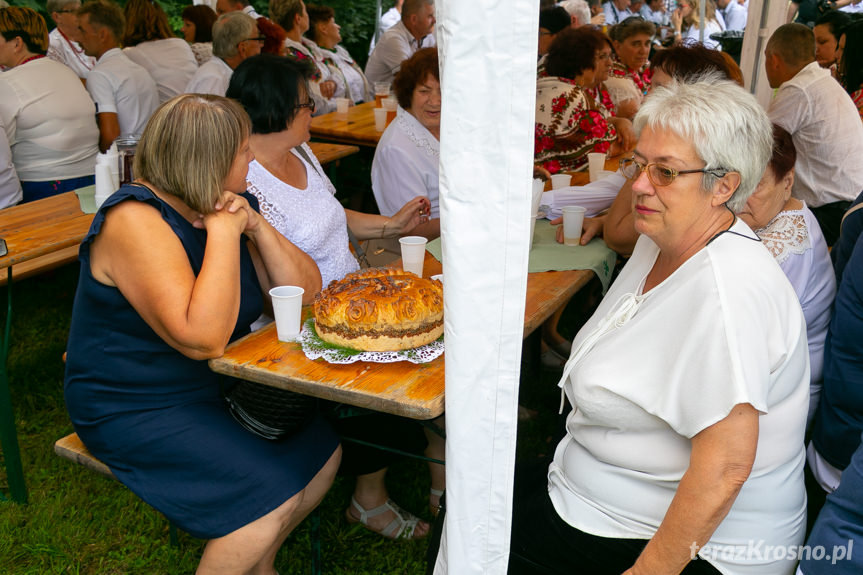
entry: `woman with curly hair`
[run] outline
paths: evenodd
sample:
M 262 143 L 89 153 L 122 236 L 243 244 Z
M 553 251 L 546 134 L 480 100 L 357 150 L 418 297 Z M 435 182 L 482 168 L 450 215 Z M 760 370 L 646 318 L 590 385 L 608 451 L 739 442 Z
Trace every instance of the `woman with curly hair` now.
M 633 142 L 631 121 L 613 117 L 605 105 L 591 94 L 607 76 L 611 61 L 611 47 L 605 35 L 591 27 L 563 30 L 555 39 L 548 54 L 546 68 L 547 76 L 537 81 L 535 137 L 535 163 L 552 173 L 578 170 L 586 167 L 588 152 L 609 152 L 614 155 L 630 148 Z
M 156 82 L 159 93 L 160 104 L 183 92 L 197 69 L 198 65 L 193 51 L 185 41 L 175 37 L 169 25 L 167 16 L 159 5 L 149 0 L 129 0 L 124 9 L 126 25 L 122 41 L 124 52 L 131 60 L 145 68 Z

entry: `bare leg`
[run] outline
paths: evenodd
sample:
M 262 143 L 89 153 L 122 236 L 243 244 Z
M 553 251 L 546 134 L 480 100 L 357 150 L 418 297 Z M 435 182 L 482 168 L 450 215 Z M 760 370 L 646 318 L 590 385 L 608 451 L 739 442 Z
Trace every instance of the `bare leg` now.
M 358 505 L 367 510 L 371 510 L 384 504 L 389 498 L 385 483 L 386 468 L 369 474 L 357 476 L 354 497 Z M 379 532 L 385 529 L 397 516 L 391 511 L 368 518 L 368 526 L 371 530 Z M 422 521 L 417 524 L 414 534 L 416 538 L 424 537 L 429 531 L 429 524 Z M 360 518 L 353 506 L 349 506 L 347 514 L 357 522 Z
M 429 444 L 424 454 L 428 457 L 440 460 L 445 460 L 445 439 L 441 436 L 425 426 L 424 430 Z M 429 469 L 431 481 L 431 489 L 435 491 L 444 491 L 446 484 L 445 465 L 429 462 Z M 440 496 L 431 492 L 429 499 L 429 505 L 433 514 L 436 515 L 440 501 Z M 432 422 L 437 426 L 445 430 L 445 416 L 440 416 Z
M 208 541 L 197 571 L 197 575 L 245 574 L 264 575 L 276 575 L 273 563 L 276 553 L 292 530 L 320 503 L 333 481 L 341 459 L 341 447 L 337 447 L 328 461 L 303 490 L 298 493 L 274 510 L 260 518 L 222 537 Z

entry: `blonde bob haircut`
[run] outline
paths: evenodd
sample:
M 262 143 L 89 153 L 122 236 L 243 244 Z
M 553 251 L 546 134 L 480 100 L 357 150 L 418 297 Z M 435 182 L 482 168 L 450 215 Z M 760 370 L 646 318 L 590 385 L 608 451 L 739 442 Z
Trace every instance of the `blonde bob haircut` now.
M 161 191 L 176 196 L 193 209 L 205 214 L 213 211 L 217 200 L 223 192 L 223 184 L 229 173 L 243 143 L 250 135 L 251 123 L 244 109 L 236 102 L 220 96 L 195 94 L 183 94 L 166 102 L 158 108 L 149 121 L 137 146 L 133 169 L 136 177 L 152 184 Z

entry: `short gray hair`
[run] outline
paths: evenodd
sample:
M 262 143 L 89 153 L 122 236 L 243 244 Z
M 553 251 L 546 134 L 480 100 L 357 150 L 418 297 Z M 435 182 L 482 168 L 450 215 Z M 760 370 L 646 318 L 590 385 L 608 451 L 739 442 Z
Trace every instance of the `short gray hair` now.
M 239 11 L 232 11 L 222 15 L 217 19 L 212 28 L 213 44 L 213 55 L 222 59 L 237 56 L 238 52 L 237 44 L 250 38 L 257 26 L 256 21 L 246 13 Z
M 591 19 L 589 6 L 585 0 L 566 0 L 558 4 L 562 7 L 572 16 L 576 16 L 579 26 L 589 25 Z
M 735 212 L 741 209 L 760 181 L 771 155 L 772 145 L 772 127 L 767 115 L 752 95 L 736 84 L 715 74 L 692 77 L 687 82 L 675 81 L 665 87 L 655 87 L 643 103 L 632 122 L 638 136 L 647 125 L 653 130 L 667 130 L 692 143 L 699 158 L 706 163 L 705 169 L 725 170 L 740 173 L 740 184 L 726 204 Z M 719 179 L 704 173 L 701 187 L 706 191 L 711 191 Z
M 9 7 L 8 3 L 4 0 L 0 0 L 0 9 Z

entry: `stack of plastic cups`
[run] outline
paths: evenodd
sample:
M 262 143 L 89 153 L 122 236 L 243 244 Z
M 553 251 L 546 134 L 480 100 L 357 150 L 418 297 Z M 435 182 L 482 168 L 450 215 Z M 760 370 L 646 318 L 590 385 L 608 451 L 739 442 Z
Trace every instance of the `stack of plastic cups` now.
M 98 153 L 95 170 L 95 197 L 96 209 L 100 208 L 103 202 L 119 188 L 119 169 L 118 152 L 115 144 L 113 144 L 105 154 Z

